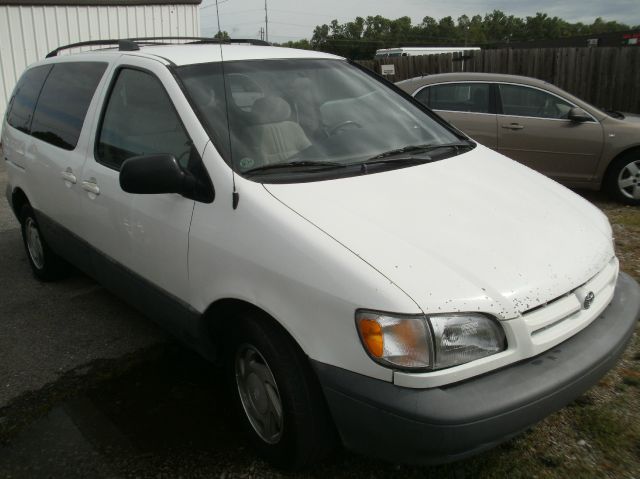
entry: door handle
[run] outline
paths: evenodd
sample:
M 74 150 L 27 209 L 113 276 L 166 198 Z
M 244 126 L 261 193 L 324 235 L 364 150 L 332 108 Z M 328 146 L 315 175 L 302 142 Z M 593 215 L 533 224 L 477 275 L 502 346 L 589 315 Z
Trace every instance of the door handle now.
M 520 124 L 516 123 L 513 123 L 509 124 L 504 124 L 503 123 L 502 128 L 514 130 L 519 130 L 524 129 L 524 126 Z
M 68 168 L 60 174 L 63 180 L 70 183 L 75 184 L 77 183 L 77 179 L 75 175 L 73 173 L 71 169 L 72 168 Z
M 82 188 L 89 193 L 93 194 L 94 195 L 98 195 L 100 194 L 100 190 L 97 184 L 95 178 L 90 178 L 90 180 L 82 182 Z

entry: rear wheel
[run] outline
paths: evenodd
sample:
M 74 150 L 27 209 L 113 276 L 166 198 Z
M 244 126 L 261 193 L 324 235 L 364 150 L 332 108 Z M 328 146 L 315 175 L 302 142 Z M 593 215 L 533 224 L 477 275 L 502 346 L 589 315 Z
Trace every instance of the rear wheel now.
M 275 466 L 287 469 L 298 469 L 314 463 L 326 456 L 333 448 L 336 442 L 335 430 L 320 387 L 307 358 L 286 332 L 269 318 L 257 313 L 246 313 L 234 318 L 234 328 L 226 355 L 226 367 L 240 420 L 246 435 L 258 454 Z
M 640 205 L 640 151 L 635 151 L 618 158 L 611 163 L 604 181 L 604 186 L 608 193 L 615 199 L 623 203 L 631 205 Z
M 29 204 L 25 204 L 22 208 L 20 212 L 21 227 L 23 240 L 29 263 L 35 276 L 42 281 L 52 281 L 65 276 L 68 271 L 68 265 L 49 248 L 42 234 L 33 210 Z

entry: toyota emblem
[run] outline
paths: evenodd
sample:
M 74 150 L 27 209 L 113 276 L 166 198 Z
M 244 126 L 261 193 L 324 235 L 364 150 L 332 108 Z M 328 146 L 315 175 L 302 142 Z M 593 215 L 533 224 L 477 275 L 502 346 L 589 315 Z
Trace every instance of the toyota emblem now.
M 595 298 L 595 296 L 593 292 L 589 292 L 585 297 L 584 299 L 583 306 L 584 309 L 589 309 Z

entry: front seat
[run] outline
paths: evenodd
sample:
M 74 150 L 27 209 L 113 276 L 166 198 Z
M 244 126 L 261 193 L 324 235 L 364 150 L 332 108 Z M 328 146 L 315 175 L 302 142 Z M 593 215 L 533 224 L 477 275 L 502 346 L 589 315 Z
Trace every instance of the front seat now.
M 247 128 L 247 132 L 251 145 L 256 151 L 264 164 L 271 164 L 285 161 L 312 144 L 299 124 L 290 120 L 291 112 L 290 106 L 282 97 L 273 96 L 260 98 L 253 104 L 251 112 L 255 124 Z

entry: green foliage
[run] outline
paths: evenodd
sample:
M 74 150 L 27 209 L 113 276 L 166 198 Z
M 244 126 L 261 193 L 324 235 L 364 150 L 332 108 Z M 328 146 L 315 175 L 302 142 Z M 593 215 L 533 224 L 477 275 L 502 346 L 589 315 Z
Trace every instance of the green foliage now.
M 306 39 L 302 39 L 302 40 L 293 41 L 289 41 L 285 43 L 280 44 L 279 46 L 292 48 L 309 50 L 312 49 L 310 42 Z
M 227 31 L 218 31 L 214 36 L 215 39 L 229 40 L 230 38 L 230 37 Z
M 558 17 L 550 17 L 545 13 L 539 12 L 534 16 L 524 18 L 508 15 L 498 9 L 486 14 L 470 17 L 463 15 L 456 19 L 449 16 L 437 20 L 426 15 L 419 24 L 412 25 L 410 18 L 405 16 L 394 20 L 379 16 L 357 17 L 352 21 L 340 23 L 335 19 L 329 24 L 318 25 L 314 28 L 311 39 L 285 43 L 284 46 L 325 51 L 356 59 L 371 59 L 377 49 L 413 45 L 435 45 L 439 46 L 454 45 L 485 46 L 520 41 L 531 41 L 625 30 L 632 29 L 628 25 L 614 21 L 606 21 L 599 17 L 590 25 L 568 22 Z

